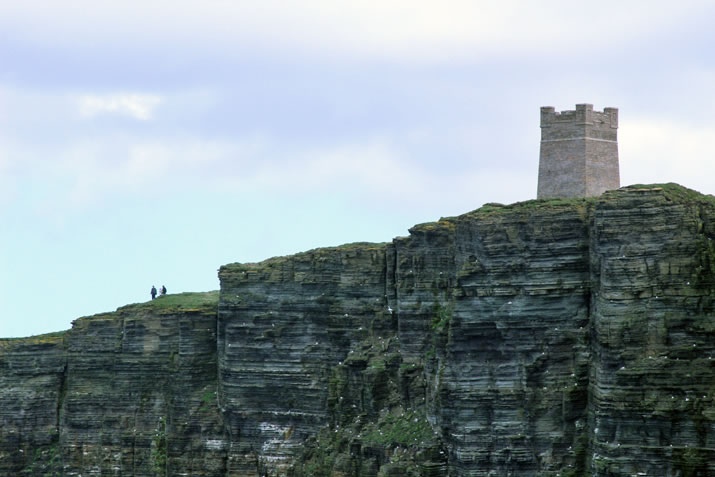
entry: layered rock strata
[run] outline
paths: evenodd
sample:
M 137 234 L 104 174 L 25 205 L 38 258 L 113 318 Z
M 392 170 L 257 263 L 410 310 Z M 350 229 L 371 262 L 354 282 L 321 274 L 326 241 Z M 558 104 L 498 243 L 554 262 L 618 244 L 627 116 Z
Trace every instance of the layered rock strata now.
M 216 300 L 191 308 L 164 307 L 160 300 L 149 306 L 126 307 L 113 313 L 77 320 L 66 338 L 67 356 L 65 394 L 60 411 L 60 443 L 63 459 L 63 475 L 83 475 L 94 472 L 98 475 L 220 475 L 224 467 L 225 436 L 218 417 L 216 366 Z
M 424 475 L 433 468 L 454 476 L 521 475 L 706 475 L 713 472 L 713 318 L 712 307 L 714 250 L 711 243 L 715 207 L 713 201 L 671 184 L 664 187 L 624 189 L 590 200 L 536 201 L 508 206 L 490 205 L 467 215 L 413 227 L 409 236 L 385 245 L 361 245 L 316 251 L 253 265 L 231 265 L 221 268 L 222 294 L 219 317 L 221 383 L 236 375 L 253 382 L 271 382 L 270 396 L 288 388 L 303 398 L 277 406 L 274 420 L 261 408 L 269 399 L 240 388 L 222 388 L 226 407 L 237 413 L 233 433 L 247 429 L 233 460 L 259 463 L 257 472 L 284 474 L 294 463 L 298 443 L 321 427 L 337 434 L 326 456 L 314 449 L 298 458 L 350 475 L 364 475 L 364 435 L 368 425 L 354 425 L 355 421 L 379 423 L 386 419 L 374 407 L 374 400 L 336 396 L 351 403 L 347 412 L 355 416 L 347 429 L 337 427 L 330 382 L 337 374 L 352 383 L 346 389 L 361 396 L 375 390 L 368 367 L 356 373 L 349 360 L 357 344 L 387 339 L 383 354 L 388 362 L 383 393 L 400 397 L 377 402 L 400 415 L 427 419 L 437 438 L 426 446 L 447 453 L 443 461 L 417 458 L 418 450 L 399 442 L 413 461 L 404 468 Z M 261 334 L 276 327 L 295 329 L 301 338 L 290 341 L 296 348 L 261 344 Z M 390 469 L 395 452 L 380 455 L 376 467 Z M 324 291 L 337 302 L 321 309 L 318 302 Z M 336 348 L 328 330 L 343 338 L 343 347 Z M 250 475 L 247 467 L 237 467 L 237 475 Z M 368 329 L 366 319 L 380 324 L 376 330 Z M 306 365 L 320 358 L 323 368 Z
M 72 330 L 60 336 L 54 335 L 0 342 L 1 383 L 0 404 L 4 425 L 0 433 L 0 475 L 61 475 L 65 476 L 110 475 L 148 476 L 159 475 L 220 475 L 224 472 L 226 441 L 217 406 L 216 351 L 216 307 L 218 293 L 162 297 L 148 304 L 124 307 L 115 312 L 75 320 Z
M 220 268 L 221 297 L 201 298 L 201 306 L 187 305 L 198 297 L 186 297 L 183 305 L 161 307 L 161 300 L 79 320 L 66 335 L 0 341 L 0 414 L 7 425 L 0 430 L 0 471 L 10 475 L 40 471 L 71 475 L 353 476 L 600 476 L 623 475 L 696 476 L 715 475 L 715 310 L 715 199 L 669 184 L 656 187 L 629 187 L 592 199 L 533 201 L 506 206 L 491 203 L 471 213 L 413 227 L 409 235 L 386 244 L 353 244 L 267 260 L 257 264 L 230 264 Z
M 618 201 L 603 200 L 594 212 L 591 239 L 591 323 L 592 335 L 590 371 L 591 397 L 589 413 L 590 468 L 595 475 L 715 475 L 715 316 L 713 305 L 715 286 L 715 215 L 712 203 L 690 203 L 657 189 L 632 191 L 620 195 Z
M 23 470 L 29 470 L 38 474 L 59 465 L 59 407 L 62 397 L 65 379 L 66 359 L 64 344 L 64 332 L 21 339 L 0 339 L 0 476 L 20 475 Z
M 291 257 L 268 260 L 259 266 L 237 265 L 222 267 L 220 275 L 222 286 L 218 322 L 218 348 L 221 383 L 221 402 L 232 443 L 229 455 L 230 475 L 250 475 L 287 470 L 305 440 L 329 422 L 329 385 L 333 368 L 341 365 L 360 342 L 368 338 L 386 339 L 393 334 L 393 322 L 386 297 L 386 274 L 385 245 L 356 245 L 330 249 L 321 249 Z

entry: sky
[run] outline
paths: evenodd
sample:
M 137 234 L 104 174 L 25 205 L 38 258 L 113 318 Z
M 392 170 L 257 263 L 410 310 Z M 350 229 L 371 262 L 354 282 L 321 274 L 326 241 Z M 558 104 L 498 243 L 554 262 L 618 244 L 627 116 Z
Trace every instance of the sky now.
M 359 241 L 384 242 L 406 235 L 411 225 L 469 212 L 488 202 L 511 203 L 536 198 L 541 105 L 568 111 L 580 103 L 619 108 L 619 145 L 621 184 L 675 182 L 708 194 L 714 193 L 715 107 L 715 3 L 710 1 L 604 0 L 593 3 L 566 1 L 389 0 L 111 1 L 0 1 L 0 337 L 24 336 L 69 329 L 73 319 L 148 300 L 151 286 L 165 285 L 170 293 L 219 289 L 217 269 L 225 263 L 252 262 L 315 248 Z

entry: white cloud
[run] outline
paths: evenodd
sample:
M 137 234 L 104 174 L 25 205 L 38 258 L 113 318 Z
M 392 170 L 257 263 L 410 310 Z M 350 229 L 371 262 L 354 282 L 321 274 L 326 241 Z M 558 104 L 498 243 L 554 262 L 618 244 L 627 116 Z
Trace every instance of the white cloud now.
M 622 184 L 676 182 L 704 193 L 715 194 L 715 178 L 710 172 L 715 159 L 715 124 L 687 124 L 665 120 L 640 118 L 622 122 L 619 126 L 619 150 Z
M 78 107 L 81 117 L 90 118 L 102 114 L 117 114 L 131 117 L 138 120 L 145 121 L 151 119 L 156 108 L 162 101 L 160 96 L 148 94 L 111 94 L 107 95 L 86 95 L 80 96 L 77 100 Z
M 54 132 L 75 126 L 74 121 L 81 121 L 101 115 L 119 115 L 135 119 L 143 123 L 155 118 L 159 110 L 173 121 L 190 120 L 217 105 L 221 99 L 219 92 L 209 88 L 173 90 L 159 93 L 135 91 L 131 92 L 122 91 L 107 93 L 80 93 L 74 88 L 59 88 L 52 85 L 42 87 L 5 83 L 0 79 L 0 135 L 7 134 L 10 129 L 20 133 L 43 130 L 44 141 Z

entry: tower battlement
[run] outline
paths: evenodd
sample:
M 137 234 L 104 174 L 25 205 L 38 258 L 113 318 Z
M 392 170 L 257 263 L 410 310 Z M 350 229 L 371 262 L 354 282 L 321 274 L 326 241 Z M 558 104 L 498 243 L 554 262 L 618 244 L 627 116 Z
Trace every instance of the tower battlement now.
M 541 142 L 537 198 L 570 197 L 585 197 L 601 195 L 604 191 L 620 187 L 617 140 L 618 108 L 605 108 L 602 112 L 593 110 L 593 104 L 577 104 L 576 109 L 558 112 L 552 107 L 541 107 Z

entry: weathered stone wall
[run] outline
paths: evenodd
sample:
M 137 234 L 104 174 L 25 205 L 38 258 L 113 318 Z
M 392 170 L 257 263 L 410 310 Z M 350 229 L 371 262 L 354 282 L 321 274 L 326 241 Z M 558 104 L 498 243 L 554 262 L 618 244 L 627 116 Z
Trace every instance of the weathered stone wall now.
M 567 198 L 588 197 L 597 196 L 607 190 L 617 189 L 620 185 L 617 139 L 618 113 L 617 108 L 605 108 L 603 112 L 594 111 L 591 104 L 579 104 L 574 111 L 555 112 L 553 107 L 541 107 L 541 140 L 537 198 L 543 199 L 560 197 Z
M 599 196 L 605 191 L 618 189 L 620 186 L 620 177 L 618 147 L 616 142 L 592 139 L 586 139 L 585 142 L 586 171 L 585 176 L 585 197 Z
M 562 197 L 569 198 L 586 197 L 586 168 L 585 139 L 565 139 L 552 142 L 541 141 L 540 148 L 539 177 L 538 182 L 537 198 L 544 199 Z

